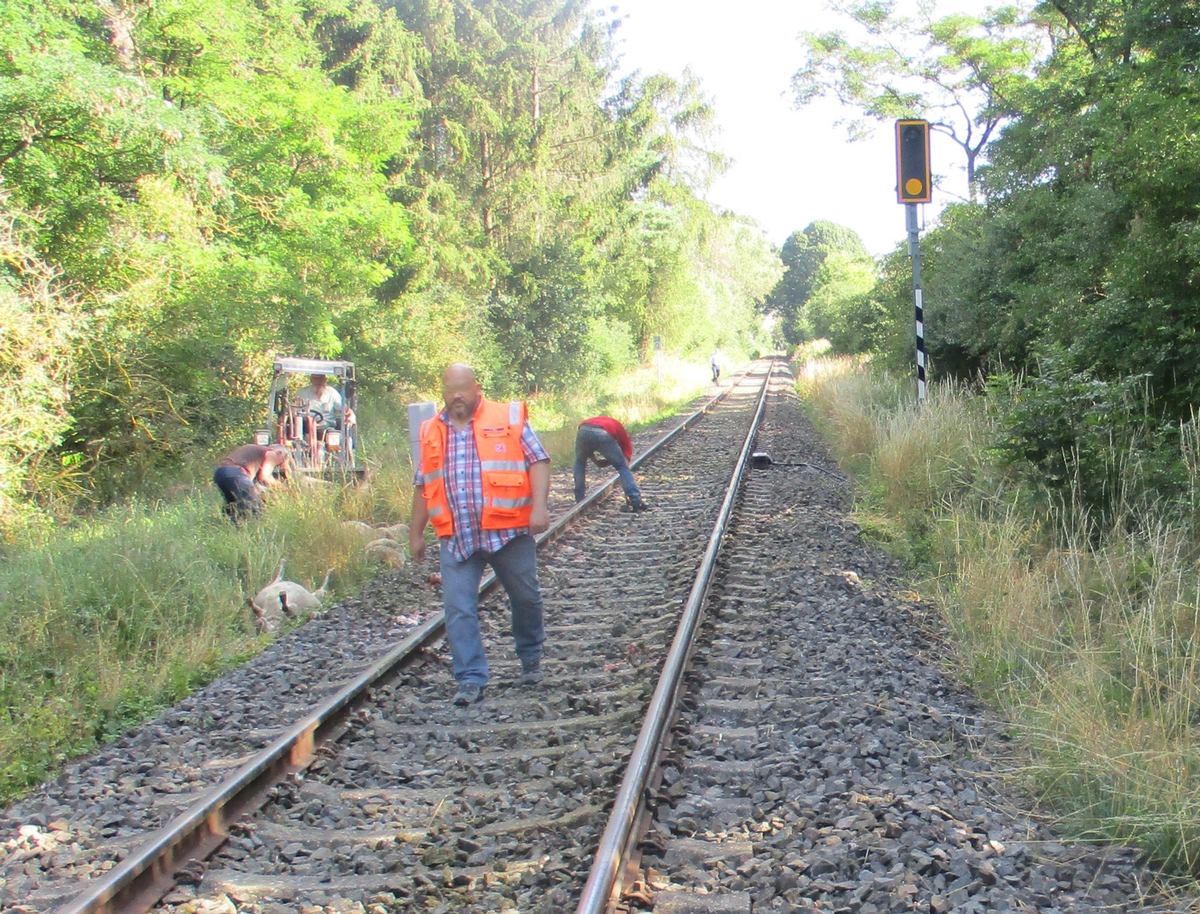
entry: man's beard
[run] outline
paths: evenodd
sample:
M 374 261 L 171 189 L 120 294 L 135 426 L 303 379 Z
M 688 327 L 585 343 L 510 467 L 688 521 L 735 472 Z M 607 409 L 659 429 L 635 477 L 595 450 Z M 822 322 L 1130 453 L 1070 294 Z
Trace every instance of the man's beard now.
M 475 410 L 477 404 L 472 402 L 465 403 L 455 403 L 451 405 L 450 410 L 451 416 L 456 419 L 463 420 L 471 418 Z

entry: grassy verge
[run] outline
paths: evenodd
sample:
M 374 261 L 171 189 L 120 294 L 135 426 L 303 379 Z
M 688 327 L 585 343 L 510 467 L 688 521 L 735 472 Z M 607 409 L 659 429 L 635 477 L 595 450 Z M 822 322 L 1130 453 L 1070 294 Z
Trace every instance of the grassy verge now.
M 245 601 L 273 576 L 280 559 L 287 559 L 287 578 L 315 588 L 332 568 L 329 603 L 356 590 L 379 570 L 366 559 L 360 536 L 342 521 L 361 520 L 380 524 L 407 521 L 412 491 L 405 402 L 364 403 L 361 413 L 371 484 L 363 487 L 297 486 L 275 491 L 262 520 L 236 529 L 221 517 L 209 459 L 200 460 L 158 498 L 143 500 L 59 527 L 30 527 L 18 541 L 4 546 L 0 578 L 0 800 L 9 800 L 52 775 L 65 761 L 89 751 L 262 649 L 274 635 L 259 634 Z M 705 391 L 708 366 L 668 360 L 562 402 L 540 397 L 531 402 L 531 420 L 559 465 L 571 462 L 576 422 L 599 412 L 618 416 L 633 429 L 652 422 Z
M 1200 602 L 1197 529 L 1183 511 L 1127 512 L 1099 534 L 1090 519 L 1053 506 L 1046 494 L 1023 491 L 988 456 L 999 430 L 986 399 L 949 386 L 931 386 L 926 403 L 918 408 L 910 382 L 871 373 L 852 362 L 830 360 L 801 366 L 799 386 L 816 420 L 843 463 L 861 483 L 861 526 L 909 561 L 921 591 L 940 607 L 955 640 L 964 677 L 1011 718 L 1030 754 L 1023 779 L 1070 835 L 1134 844 L 1166 871 L 1195 878 L 1200 870 Z M 1186 492 L 1171 504 L 1195 502 Z M 1114 465 L 1133 465 L 1115 452 Z

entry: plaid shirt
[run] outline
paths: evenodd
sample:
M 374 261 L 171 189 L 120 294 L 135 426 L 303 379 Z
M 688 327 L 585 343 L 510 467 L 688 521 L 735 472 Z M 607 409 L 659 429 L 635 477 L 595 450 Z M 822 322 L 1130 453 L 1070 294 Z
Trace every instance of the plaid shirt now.
M 456 430 L 444 409 L 439 418 L 448 427 L 448 443 L 444 475 L 445 489 L 454 524 L 453 535 L 449 538 L 452 556 L 459 562 L 465 561 L 477 551 L 496 552 L 515 537 L 528 532 L 528 527 L 497 530 L 482 530 L 483 491 L 479 457 L 474 437 L 474 418 L 470 420 L 462 431 Z M 521 443 L 526 463 L 530 464 L 550 460 L 549 456 L 527 421 L 522 429 Z M 423 467 L 418 464 L 414 478 L 414 485 L 422 485 Z

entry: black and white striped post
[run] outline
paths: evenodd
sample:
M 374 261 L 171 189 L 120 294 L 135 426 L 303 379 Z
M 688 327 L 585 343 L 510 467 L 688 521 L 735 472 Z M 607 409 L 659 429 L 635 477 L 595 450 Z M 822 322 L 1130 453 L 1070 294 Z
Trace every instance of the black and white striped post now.
M 923 304 L 920 265 L 919 230 L 916 204 L 907 204 L 906 210 L 909 250 L 912 263 L 915 315 L 916 367 L 917 397 L 918 401 L 924 401 L 926 397 L 926 360 L 924 334 Z
M 922 120 L 897 120 L 896 125 L 897 165 L 897 201 L 906 205 L 906 219 L 910 255 L 912 262 L 915 311 L 917 392 L 918 402 L 926 399 L 926 357 L 925 353 L 923 304 L 920 267 L 919 230 L 917 204 L 931 202 L 931 177 L 929 147 L 929 122 Z

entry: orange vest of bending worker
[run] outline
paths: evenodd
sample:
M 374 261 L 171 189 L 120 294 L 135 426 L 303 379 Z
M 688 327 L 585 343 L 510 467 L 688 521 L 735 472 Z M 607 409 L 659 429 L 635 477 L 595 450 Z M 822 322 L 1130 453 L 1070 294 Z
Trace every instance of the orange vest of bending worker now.
M 482 526 L 485 531 L 529 527 L 532 510 L 532 487 L 521 439 L 528 410 L 523 402 L 500 403 L 483 399 L 473 418 L 473 431 L 480 462 L 483 495 Z M 448 451 L 449 427 L 440 414 L 421 423 L 420 442 L 423 490 L 430 521 L 438 537 L 451 537 L 454 532 L 454 522 L 446 491 L 444 475 Z

